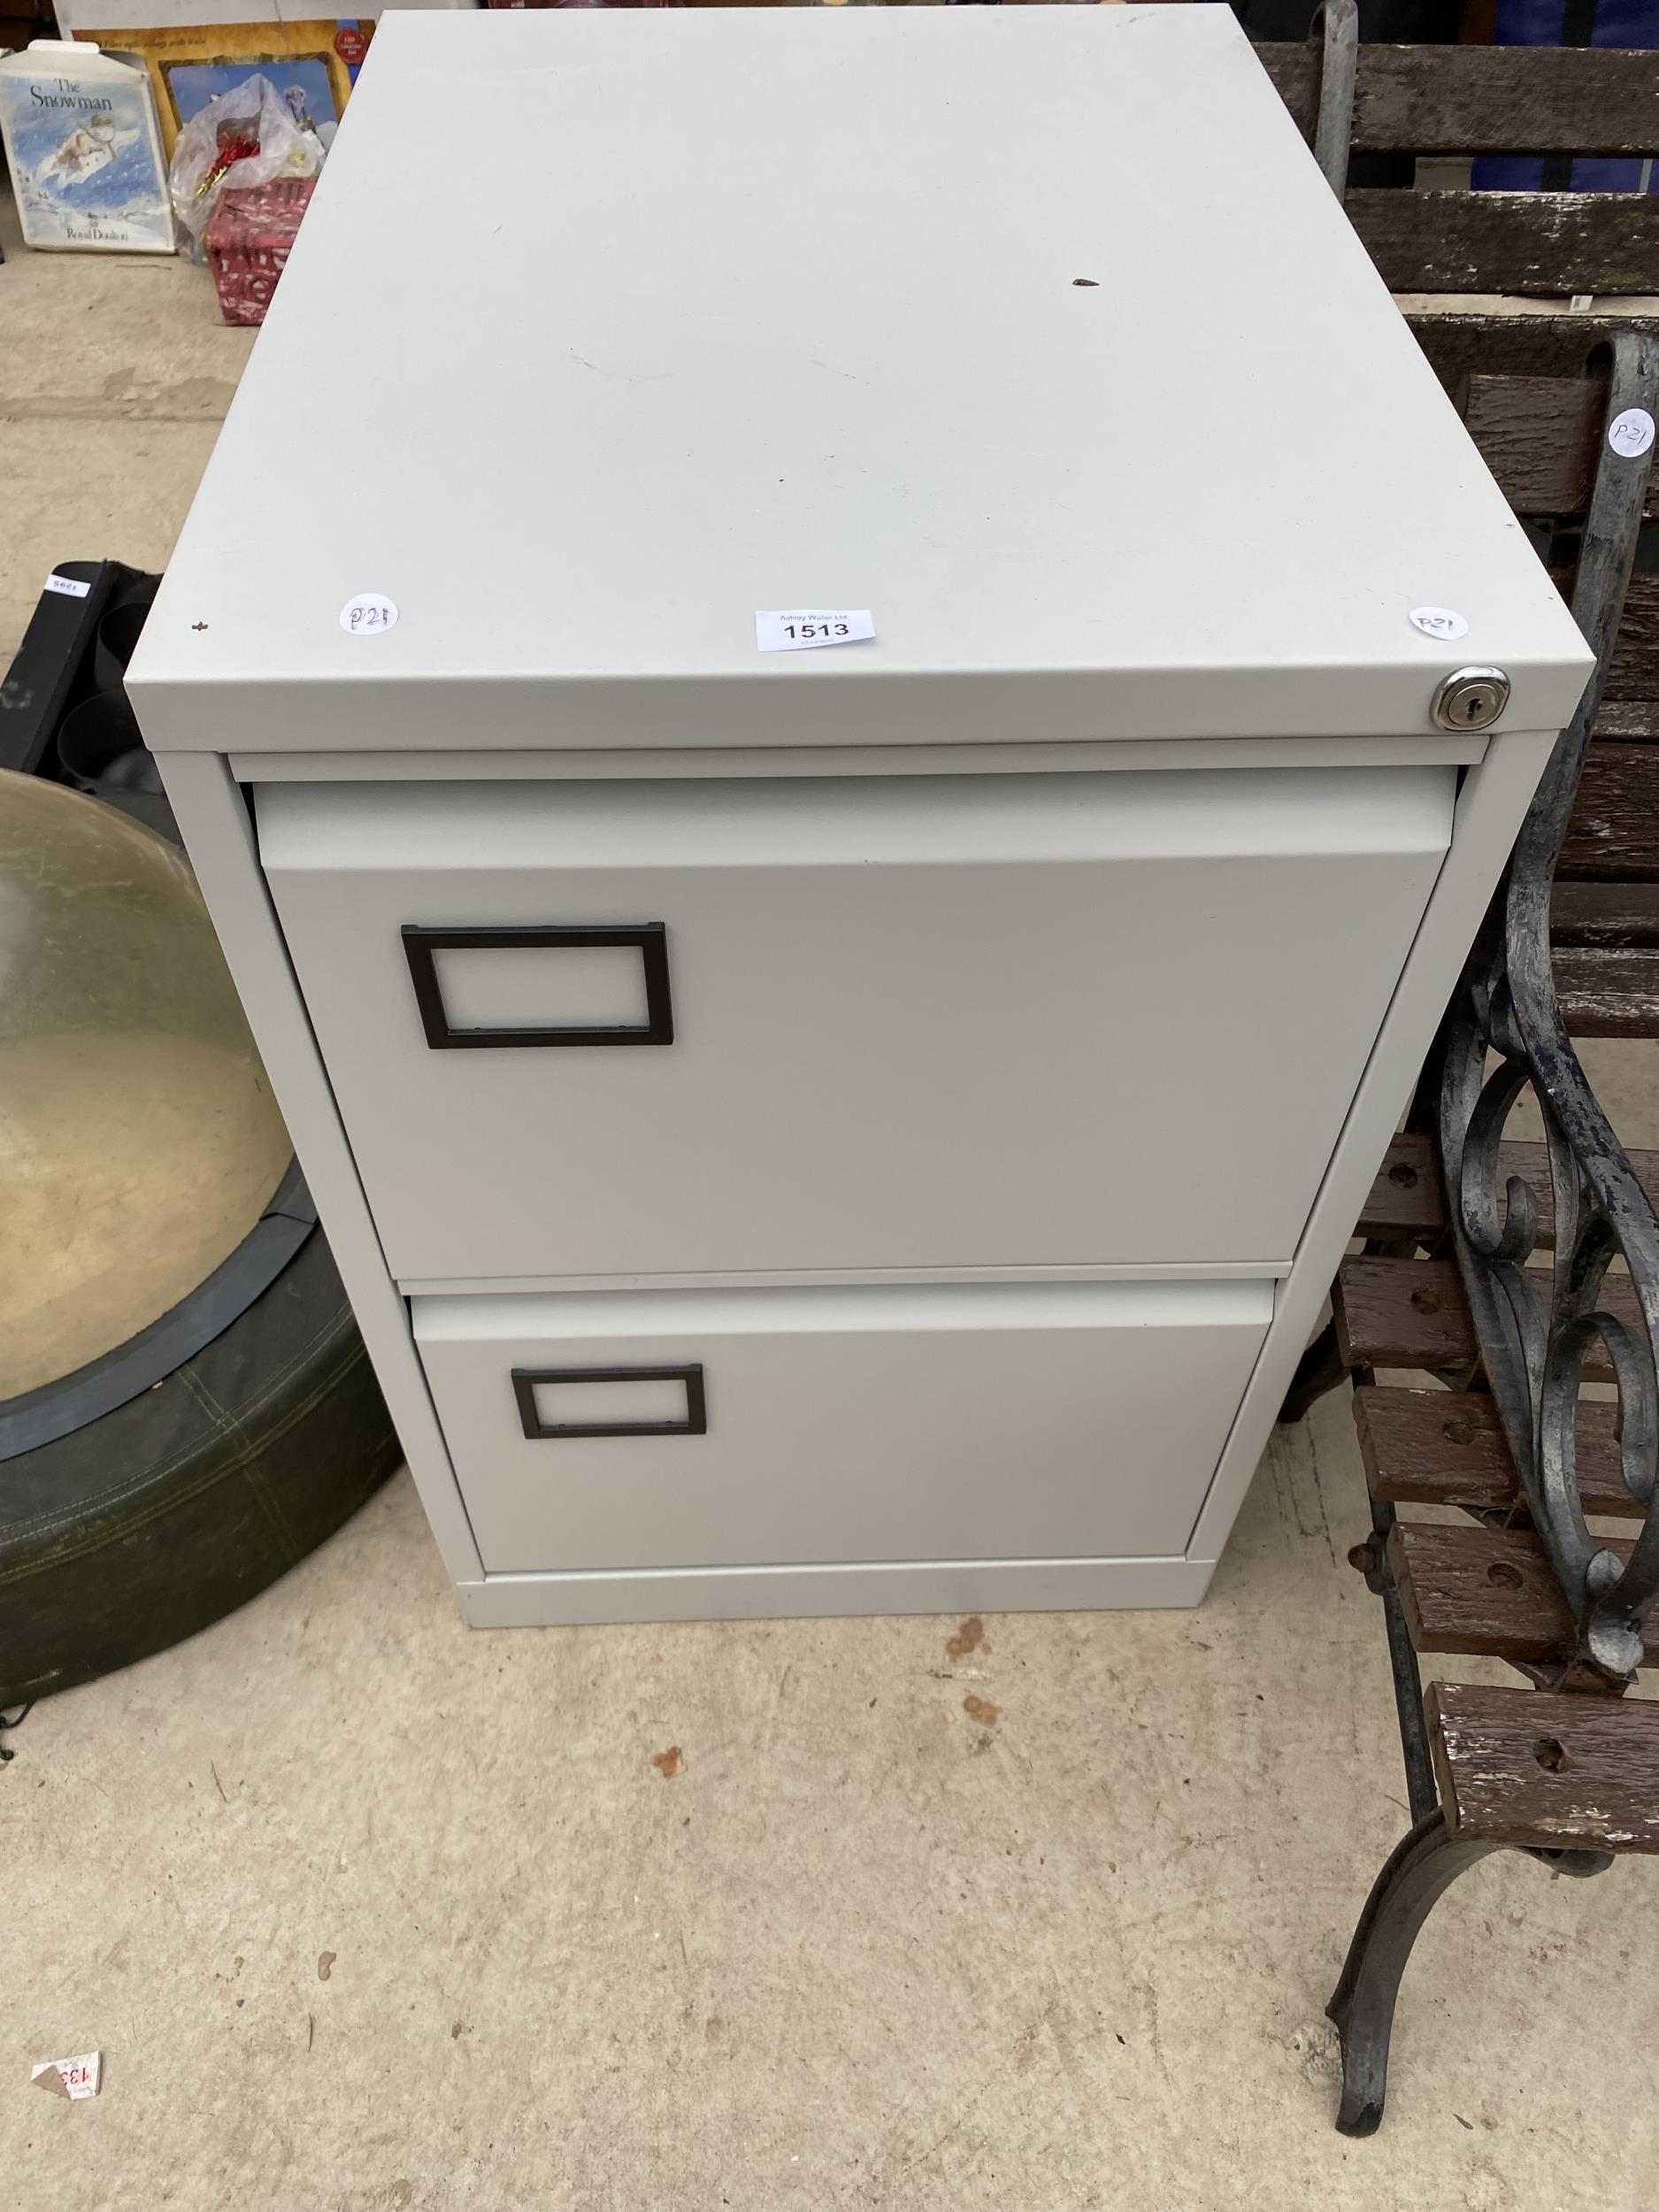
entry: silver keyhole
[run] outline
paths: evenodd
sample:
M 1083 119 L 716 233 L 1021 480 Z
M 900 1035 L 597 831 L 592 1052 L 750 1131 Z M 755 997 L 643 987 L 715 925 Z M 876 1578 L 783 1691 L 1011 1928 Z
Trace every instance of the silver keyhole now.
M 1431 705 L 1432 719 L 1438 727 L 1451 731 L 1479 731 L 1491 726 L 1504 710 L 1510 695 L 1510 681 L 1503 671 L 1494 667 L 1466 667 L 1449 673 L 1438 687 Z

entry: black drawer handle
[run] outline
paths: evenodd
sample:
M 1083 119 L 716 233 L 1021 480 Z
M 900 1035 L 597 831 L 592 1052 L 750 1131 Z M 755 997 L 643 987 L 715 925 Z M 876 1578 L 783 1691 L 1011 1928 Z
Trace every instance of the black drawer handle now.
M 703 1365 L 695 1363 L 685 1365 L 580 1368 L 513 1369 L 511 1379 L 524 1435 L 529 1440 L 647 1435 L 702 1435 L 708 1432 Z M 684 1383 L 687 1410 L 685 1419 L 657 1422 L 544 1423 L 535 1401 L 536 1386 L 553 1383 L 563 1385 L 667 1380 Z
M 427 1044 L 431 1048 L 668 1045 L 674 1041 L 664 926 L 661 922 L 631 926 L 488 926 L 436 928 L 404 924 L 402 939 Z M 648 1018 L 643 1025 L 453 1028 L 445 1010 L 434 956 L 438 951 L 586 948 L 631 947 L 641 953 Z

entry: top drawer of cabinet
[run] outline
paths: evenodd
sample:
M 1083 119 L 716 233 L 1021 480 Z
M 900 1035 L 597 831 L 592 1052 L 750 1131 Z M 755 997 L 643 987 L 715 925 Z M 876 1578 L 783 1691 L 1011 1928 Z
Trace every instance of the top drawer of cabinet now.
M 907 778 L 269 785 L 257 797 L 262 859 L 393 1272 L 402 1281 L 1008 1266 L 1282 1263 L 1289 1259 L 1449 840 L 1455 772 L 1429 767 Z

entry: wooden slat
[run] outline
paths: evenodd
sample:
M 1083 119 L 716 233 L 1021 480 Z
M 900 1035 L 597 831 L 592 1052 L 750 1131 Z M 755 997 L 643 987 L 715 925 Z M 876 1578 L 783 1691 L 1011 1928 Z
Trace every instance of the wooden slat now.
M 1478 1347 L 1455 1263 L 1450 1260 L 1350 1256 L 1342 1262 L 1332 1293 L 1340 1349 L 1346 1365 L 1435 1371 L 1466 1364 L 1476 1357 Z M 1609 1275 L 1601 1292 L 1601 1306 L 1640 1334 L 1643 1324 L 1628 1278 Z M 1585 1379 L 1597 1382 L 1614 1379 L 1598 1340 L 1586 1363 Z
M 1557 950 L 1564 946 L 1659 947 L 1659 884 L 1583 881 L 1563 881 L 1554 886 L 1551 906 L 1551 941 Z
M 1394 1137 L 1375 1179 L 1355 1233 L 1377 1241 L 1435 1241 L 1448 1224 L 1436 1144 L 1431 1137 L 1402 1133 Z M 1499 1150 L 1502 1177 L 1518 1176 L 1531 1186 L 1538 1204 L 1540 1248 L 1549 1248 L 1554 1241 L 1553 1194 L 1544 1144 L 1518 1141 L 1503 1142 Z M 1659 1210 L 1659 1151 L 1637 1149 L 1626 1155 L 1651 1202 Z M 1563 954 L 1555 954 L 1558 972 Z
M 1506 1510 L 1514 1503 L 1517 1487 L 1516 1470 L 1494 1404 L 1486 1394 L 1371 1385 L 1356 1387 L 1353 1394 L 1354 1415 L 1371 1494 L 1379 1502 L 1454 1507 L 1473 1511 Z M 1640 1519 L 1644 1510 L 1623 1483 L 1614 1429 L 1617 1408 L 1607 1401 L 1580 1401 L 1577 1430 L 1578 1478 L 1585 1510 L 1593 1515 Z
M 1392 291 L 1494 292 L 1540 295 L 1653 293 L 1659 290 L 1659 201 L 1647 196 L 1614 194 L 1423 192 L 1386 189 L 1349 192 L 1346 211 Z
M 1342 1261 L 1332 1294 L 1340 1354 L 1346 1366 L 1437 1369 L 1463 1365 L 1476 1357 L 1475 1339 L 1455 1263 L 1448 1260 L 1376 1258 L 1353 1255 Z
M 1435 1141 L 1425 1135 L 1395 1134 L 1371 1188 L 1355 1233 L 1363 1238 L 1393 1242 L 1414 1238 L 1430 1241 L 1446 1227 L 1446 1206 Z
M 1594 734 L 1598 740 L 1649 742 L 1659 741 L 1659 698 L 1604 700 L 1598 714 Z
M 1466 426 L 1509 502 L 1520 513 L 1547 515 L 1582 512 L 1587 503 L 1599 444 L 1599 425 L 1606 406 L 1605 388 L 1598 380 L 1477 374 L 1469 380 L 1463 409 Z
M 1649 153 L 1659 150 L 1659 58 L 1645 50 L 1366 44 L 1360 49 L 1352 141 L 1355 150 L 1455 155 L 1489 152 Z M 1262 44 L 1256 53 L 1306 135 L 1311 138 L 1318 96 L 1318 58 L 1311 42 Z
M 1559 865 L 1563 877 L 1659 881 L 1659 748 L 1597 741 L 1586 754 Z
M 1527 153 L 1651 153 L 1659 136 L 1659 58 L 1647 50 L 1458 46 L 1388 45 L 1362 47 L 1356 93 L 1354 141 L 1356 150 L 1434 154 Z
M 1659 695 L 1659 573 L 1639 571 L 1630 578 L 1604 699 L 1597 724 L 1600 742 L 1620 737 L 1620 721 L 1634 714 L 1642 726 L 1627 741 L 1652 741 L 1652 719 Z M 1570 602 L 1572 585 L 1571 571 L 1551 569 L 1551 578 L 1563 599 Z
M 1539 1537 L 1530 1532 L 1472 1525 L 1396 1521 L 1389 1535 L 1389 1552 L 1412 1645 L 1417 1651 L 1496 1657 L 1522 1664 L 1539 1664 L 1570 1656 L 1576 1642 L 1576 1625 Z M 1605 1539 L 1605 1548 L 1627 1559 L 1634 1545 L 1626 1539 Z
M 1313 41 L 1291 42 L 1263 42 L 1256 45 L 1256 56 L 1303 135 L 1311 146 L 1317 121 L 1320 81 L 1320 58 Z
M 1432 1684 L 1425 1697 L 1432 1753 L 1448 1824 L 1460 1834 L 1538 1848 L 1593 1848 L 1613 1852 L 1659 1852 L 1659 1705 L 1643 1701 L 1480 1686 Z
M 1432 368 L 1454 399 L 1460 398 L 1466 379 L 1476 373 L 1568 378 L 1582 377 L 1589 352 L 1618 327 L 1659 330 L 1659 313 L 1634 310 L 1627 314 L 1551 312 L 1540 303 L 1514 300 L 1511 313 L 1473 307 L 1466 296 L 1440 303 L 1410 294 L 1398 303 Z
M 1659 1039 L 1659 949 L 1648 948 L 1625 949 L 1567 948 L 1556 952 L 1554 964 L 1557 995 L 1566 1031 L 1575 1038 Z
M 1512 508 L 1525 515 L 1570 515 L 1586 511 L 1601 449 L 1608 390 L 1600 380 L 1476 374 L 1470 379 L 1463 406 L 1466 426 Z M 1650 476 L 1646 512 L 1655 513 L 1659 485 Z
M 1638 572 L 1630 580 L 1607 687 L 1608 702 L 1651 701 L 1659 697 L 1659 574 Z M 1604 706 L 1601 718 L 1604 728 L 1608 722 L 1608 709 Z

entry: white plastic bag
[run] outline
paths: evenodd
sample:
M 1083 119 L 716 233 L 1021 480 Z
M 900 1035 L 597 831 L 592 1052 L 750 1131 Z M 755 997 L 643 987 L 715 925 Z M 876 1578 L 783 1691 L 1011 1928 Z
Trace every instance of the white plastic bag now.
M 200 239 L 225 189 L 255 187 L 282 179 L 301 179 L 316 174 L 322 165 L 326 151 L 315 131 L 299 127 L 287 102 L 265 75 L 257 73 L 212 100 L 180 127 L 170 165 L 170 190 L 176 218 L 196 241 Z

